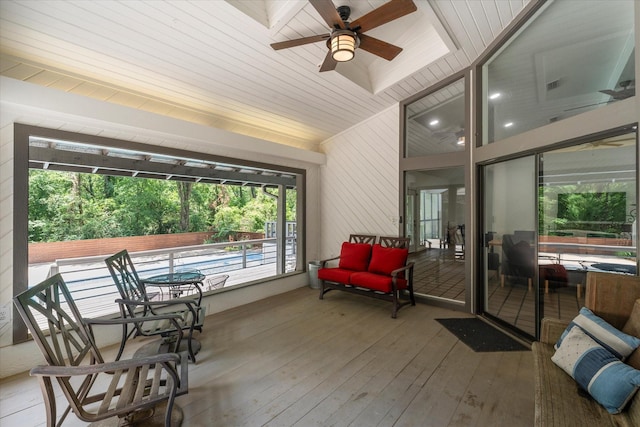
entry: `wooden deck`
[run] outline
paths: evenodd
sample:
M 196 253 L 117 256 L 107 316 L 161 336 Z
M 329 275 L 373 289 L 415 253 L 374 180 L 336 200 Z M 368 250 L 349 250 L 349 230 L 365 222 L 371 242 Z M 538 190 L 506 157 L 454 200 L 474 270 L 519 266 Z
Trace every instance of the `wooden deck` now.
M 207 317 L 204 331 L 199 336 L 203 349 L 189 371 L 189 394 L 176 399 L 185 412 L 185 426 L 403 426 L 532 426 L 534 415 L 532 352 L 475 353 L 433 319 L 447 317 L 464 317 L 461 313 L 422 304 L 403 308 L 396 319 L 390 319 L 389 303 L 336 291 L 328 293 L 323 301 L 318 300 L 318 290 L 301 288 L 276 297 L 266 299 Z M 36 380 L 25 373 L 0 381 L 0 425 L 7 427 L 39 426 L 45 423 L 42 399 Z M 72 416 L 65 425 L 85 425 Z M 113 355 L 114 348 L 105 353 Z

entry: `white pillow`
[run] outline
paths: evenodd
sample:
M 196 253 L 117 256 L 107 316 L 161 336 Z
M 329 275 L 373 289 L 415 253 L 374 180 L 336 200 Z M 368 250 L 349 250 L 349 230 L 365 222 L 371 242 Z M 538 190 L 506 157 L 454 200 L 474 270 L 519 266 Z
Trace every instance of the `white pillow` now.
M 564 338 L 561 345 L 552 357 L 552 361 L 567 373 L 600 404 L 610 413 L 615 414 L 621 412 L 640 386 L 640 372 L 625 364 L 610 352 L 586 334 L 580 327 L 574 326 L 568 332 Z

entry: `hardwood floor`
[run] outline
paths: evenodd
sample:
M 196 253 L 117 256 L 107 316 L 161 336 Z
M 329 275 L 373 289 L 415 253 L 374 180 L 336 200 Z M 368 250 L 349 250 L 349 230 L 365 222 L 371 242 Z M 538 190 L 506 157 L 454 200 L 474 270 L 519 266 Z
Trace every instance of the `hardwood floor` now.
M 198 336 L 202 346 L 197 363 L 189 366 L 189 393 L 176 399 L 185 414 L 184 426 L 531 426 L 534 416 L 532 358 L 531 351 L 515 352 L 475 353 L 433 319 L 447 317 L 463 317 L 468 315 L 422 304 L 403 308 L 396 319 L 391 319 L 389 303 L 336 291 L 329 292 L 321 302 L 317 290 L 303 288 L 207 317 L 204 332 Z M 7 427 L 39 426 L 45 423 L 41 393 L 35 379 L 23 374 L 0 381 L 0 426 Z M 71 414 L 65 426 L 85 425 Z

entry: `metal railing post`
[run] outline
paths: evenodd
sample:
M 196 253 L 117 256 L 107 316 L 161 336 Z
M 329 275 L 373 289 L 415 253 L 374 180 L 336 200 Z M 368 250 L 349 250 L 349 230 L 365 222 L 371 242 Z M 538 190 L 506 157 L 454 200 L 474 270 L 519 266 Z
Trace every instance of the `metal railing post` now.
M 242 269 L 247 268 L 247 254 L 246 245 L 244 242 L 242 245 Z

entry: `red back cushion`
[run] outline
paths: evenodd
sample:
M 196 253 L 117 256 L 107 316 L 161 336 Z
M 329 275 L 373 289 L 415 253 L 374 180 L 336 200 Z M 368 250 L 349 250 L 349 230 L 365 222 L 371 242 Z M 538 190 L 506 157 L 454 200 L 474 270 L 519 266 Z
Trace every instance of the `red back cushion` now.
M 405 266 L 408 255 L 408 249 L 382 247 L 380 244 L 375 244 L 372 251 L 372 255 L 368 270 L 369 272 L 379 274 L 390 275 L 392 271 Z
M 343 242 L 341 250 L 339 264 L 339 268 L 357 271 L 367 271 L 367 268 L 371 254 L 371 245 L 363 243 L 355 243 Z

